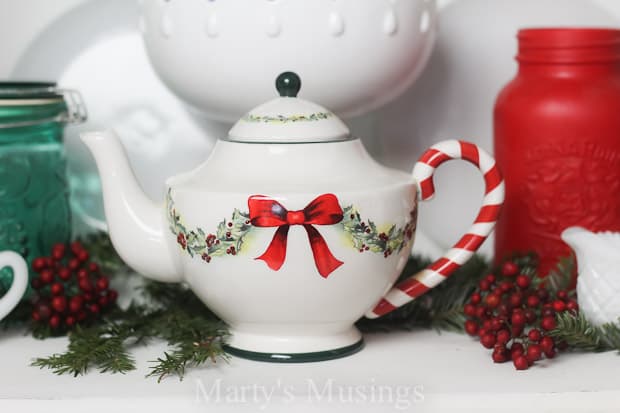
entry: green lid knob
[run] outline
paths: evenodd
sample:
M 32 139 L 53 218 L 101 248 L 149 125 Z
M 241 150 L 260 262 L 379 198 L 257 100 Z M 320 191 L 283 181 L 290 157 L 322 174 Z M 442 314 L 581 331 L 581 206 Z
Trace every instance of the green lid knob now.
M 276 82 L 276 87 L 281 97 L 296 97 L 300 89 L 301 85 L 301 81 L 299 77 L 296 73 L 292 72 L 283 72 L 277 77 Z

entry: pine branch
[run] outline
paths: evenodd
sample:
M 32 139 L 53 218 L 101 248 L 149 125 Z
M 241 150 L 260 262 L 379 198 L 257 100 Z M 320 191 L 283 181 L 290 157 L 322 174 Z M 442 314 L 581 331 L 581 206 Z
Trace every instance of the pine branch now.
M 569 256 L 560 258 L 556 268 L 549 272 L 549 274 L 544 279 L 547 283 L 546 285 L 550 292 L 554 294 L 561 290 L 568 291 L 570 286 L 570 285 L 575 268 L 575 262 L 573 258 Z
M 410 330 L 416 327 L 423 327 L 451 331 L 462 332 L 465 319 L 463 312 L 463 306 L 481 278 L 486 275 L 489 268 L 488 263 L 480 256 L 474 254 L 474 257 L 458 270 L 447 280 L 424 295 L 384 316 L 377 319 L 360 319 L 356 324 L 362 331 L 369 332 L 397 330 Z M 430 261 L 413 256 L 409 261 L 397 282 L 401 281 L 418 272 L 430 264 Z
M 612 350 L 620 350 L 620 326 L 612 324 L 606 324 L 600 327 L 592 326 L 582 313 L 575 314 L 567 312 L 556 314 L 557 327 L 549 333 L 557 341 L 564 341 L 568 344 L 570 348 L 586 351 L 592 351 L 596 352 Z
M 602 333 L 602 338 L 606 346 L 610 349 L 614 349 L 620 352 L 620 318 L 617 323 L 608 323 L 601 326 L 600 329 Z
M 222 341 L 229 335 L 226 326 L 211 313 L 192 292 L 181 286 L 152 282 L 147 282 L 141 293 L 147 305 L 132 305 L 126 310 L 116 309 L 99 324 L 84 328 L 78 328 L 69 335 L 69 344 L 66 352 L 48 357 L 35 359 L 32 365 L 50 369 L 57 374 L 71 374 L 75 376 L 86 374 L 89 370 L 94 369 L 102 373 L 124 373 L 136 369 L 134 360 L 130 355 L 130 350 L 134 347 L 145 343 L 154 338 L 167 340 L 170 350 L 156 361 L 149 376 L 158 376 L 160 381 L 166 375 L 177 375 L 182 380 L 186 367 L 195 367 L 225 357 L 222 347 Z

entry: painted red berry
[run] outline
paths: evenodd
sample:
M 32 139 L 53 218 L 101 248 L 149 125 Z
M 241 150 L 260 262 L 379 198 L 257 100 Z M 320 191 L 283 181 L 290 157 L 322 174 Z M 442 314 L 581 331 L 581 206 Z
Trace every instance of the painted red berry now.
M 482 291 L 488 291 L 490 288 L 490 283 L 485 279 L 484 279 L 479 282 L 479 289 Z
M 497 343 L 500 344 L 504 344 L 504 345 L 508 343 L 512 337 L 511 332 L 506 329 L 502 329 L 497 332 L 496 338 L 497 336 Z
M 506 293 L 511 291 L 514 287 L 514 283 L 510 281 L 504 281 L 500 283 L 499 288 L 502 293 Z
M 71 277 L 71 271 L 66 267 L 61 267 L 58 271 L 58 276 L 61 280 L 66 281 L 68 281 Z
M 60 243 L 53 245 L 51 252 L 51 256 L 54 260 L 59 261 L 64 257 L 66 251 L 66 247 L 63 243 Z
M 525 315 L 521 312 L 513 312 L 512 316 L 511 317 L 511 321 L 514 326 L 521 326 L 525 325 L 526 321 Z
M 542 336 L 542 334 L 539 329 L 533 328 L 528 333 L 528 338 L 533 342 L 538 342 L 541 340 Z
M 84 300 L 82 296 L 78 295 L 73 297 L 72 297 L 69 302 L 69 311 L 74 314 L 79 312 L 83 308 Z
M 563 301 L 559 299 L 554 301 L 553 300 L 552 306 L 553 304 L 553 309 L 557 312 L 562 312 L 566 310 L 566 303 Z
M 50 291 L 52 295 L 57 296 L 62 295 L 64 292 L 64 286 L 62 283 L 58 282 L 54 283 L 53 283 L 50 288 Z
M 52 270 L 48 268 L 45 269 L 40 272 L 40 279 L 43 284 L 49 284 L 53 282 L 54 278 L 54 274 Z
M 38 257 L 33 260 L 32 265 L 32 269 L 36 272 L 38 273 L 45 269 L 47 265 L 46 264 L 46 259 L 43 257 Z
M 495 363 L 503 363 L 509 360 L 509 355 L 507 349 L 502 345 L 497 345 L 494 349 L 494 350 L 492 354 L 492 358 Z
M 96 287 L 97 291 L 103 291 L 109 288 L 109 280 L 107 277 L 103 276 L 96 280 Z
M 531 282 L 531 280 L 529 276 L 523 274 L 519 274 L 516 279 L 516 283 L 520 288 L 524 289 L 528 288 Z
M 556 321 L 555 317 L 551 316 L 544 316 L 541 322 L 541 326 L 543 330 L 549 331 L 555 329 L 556 325 Z
M 71 315 L 70 315 L 65 318 L 65 324 L 67 327 L 71 327 L 75 325 L 77 321 L 76 317 Z
M 68 263 L 68 268 L 72 271 L 73 271 L 77 270 L 80 266 L 80 261 L 76 258 L 71 258 Z
M 530 295 L 529 297 L 528 295 L 526 302 L 528 307 L 533 308 L 535 308 L 539 306 L 540 304 L 540 299 L 538 295 Z
M 495 316 L 497 317 L 493 317 L 490 321 L 490 329 L 493 331 L 497 331 L 501 329 L 504 325 L 504 321 L 502 318 Z
M 491 333 L 487 333 L 482 336 L 481 335 L 480 341 L 482 345 L 486 348 L 490 349 L 494 347 L 497 341 L 495 334 Z
M 565 301 L 568 300 L 568 295 L 567 291 L 563 290 L 559 290 L 556 295 L 558 299 Z
M 518 274 L 519 270 L 519 268 L 514 262 L 510 261 L 506 261 L 502 266 L 501 271 L 502 275 L 506 277 L 512 277 Z
M 516 292 L 512 294 L 511 294 L 509 298 L 509 304 L 513 307 L 518 307 L 522 305 L 523 300 L 523 296 L 520 292 Z
M 93 289 L 93 287 L 91 283 L 88 279 L 89 278 L 82 278 L 78 280 L 78 285 L 81 290 L 85 292 L 91 292 Z
M 485 299 L 485 302 L 488 307 L 492 309 L 497 307 L 500 304 L 501 300 L 500 296 L 497 294 L 493 293 L 488 295 L 487 295 Z
M 67 307 L 67 298 L 64 296 L 56 296 L 52 298 L 51 302 L 51 306 L 53 310 L 59 313 L 62 313 L 66 311 Z
M 553 338 L 548 336 L 543 336 L 540 341 L 540 345 L 542 349 L 545 353 L 549 351 L 554 349 L 555 345 L 554 340 Z
M 488 319 L 490 316 L 490 312 L 484 307 L 477 307 L 476 310 L 476 317 L 482 320 L 484 319 Z
M 529 363 L 527 358 L 523 355 L 519 355 L 513 359 L 513 363 L 516 369 L 519 370 L 525 370 L 529 368 Z
M 510 351 L 512 359 L 513 359 L 523 354 L 525 350 L 522 343 L 518 342 L 513 342 L 513 343 L 510 348 Z
M 496 278 L 494 274 L 488 274 L 485 278 L 486 281 L 490 284 L 494 284 L 496 282 Z
M 513 337 L 521 337 L 524 331 L 524 325 L 513 325 L 511 328 L 511 332 Z
M 542 350 L 540 345 L 536 344 L 530 344 L 527 349 L 526 356 L 529 362 L 533 363 L 538 360 L 542 357 Z
M 57 314 L 55 314 L 51 316 L 48 322 L 50 327 L 53 329 L 55 329 L 59 328 L 61 323 L 61 319 L 59 315 Z
M 551 359 L 555 357 L 556 356 L 556 352 L 555 349 L 552 348 L 544 352 L 545 356 L 549 359 Z
M 471 320 L 466 320 L 464 326 L 466 333 L 472 336 L 476 336 L 478 334 L 479 326 L 475 321 Z
M 86 262 L 89 258 L 89 253 L 85 250 L 81 250 L 83 251 L 79 251 L 76 255 L 76 257 L 81 263 Z
M 100 310 L 100 308 L 99 304 L 95 303 L 88 305 L 88 309 L 91 313 L 95 314 L 99 314 Z
M 70 244 L 70 249 L 73 254 L 76 255 L 81 251 L 85 249 L 84 248 L 80 241 L 75 241 Z
M 90 262 L 88 265 L 88 271 L 92 273 L 98 273 L 100 269 L 100 268 L 98 264 L 94 262 Z
M 470 303 L 476 305 L 480 303 L 482 299 L 480 294 L 478 293 L 474 293 L 471 295 L 470 302 Z
M 579 308 L 578 302 L 574 300 L 570 300 L 566 305 L 566 309 L 574 313 L 578 312 Z
M 472 304 L 469 303 L 464 305 L 463 310 L 464 314 L 469 317 L 474 317 L 476 313 L 476 307 Z

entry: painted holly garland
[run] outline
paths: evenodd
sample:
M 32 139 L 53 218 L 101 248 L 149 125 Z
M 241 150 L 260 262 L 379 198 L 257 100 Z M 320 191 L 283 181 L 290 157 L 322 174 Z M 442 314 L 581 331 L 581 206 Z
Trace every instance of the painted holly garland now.
M 385 231 L 378 230 L 374 222 L 368 220 L 367 223 L 362 220 L 358 211 L 352 205 L 344 208 L 344 216 L 341 224 L 345 232 L 350 235 L 354 246 L 360 252 L 367 252 L 383 253 L 385 259 L 395 252 L 398 253 L 411 241 L 415 233 L 417 222 L 417 211 L 415 208 L 411 213 L 409 222 L 402 228 L 397 228 L 393 225 Z
M 166 200 L 170 230 L 175 235 L 178 245 L 192 257 L 198 256 L 208 264 L 214 256 L 236 255 L 242 250 L 245 236 L 256 227 L 272 227 L 276 228 L 272 241 L 265 252 L 255 259 L 264 260 L 270 268 L 276 271 L 280 269 L 285 259 L 287 235 L 290 225 L 303 225 L 308 234 L 317 269 L 322 276 L 326 277 L 342 264 L 330 251 L 315 225 L 337 225 L 350 237 L 353 247 L 361 253 L 369 252 L 382 254 L 386 258 L 394 253 L 398 253 L 409 244 L 414 235 L 416 227 L 416 210 L 412 211 L 409 222 L 401 229 L 393 225 L 384 231 L 379 230 L 374 222 L 362 220 L 356 208 L 352 206 L 341 208 L 334 194 L 323 194 L 308 204 L 302 211 L 289 211 L 277 201 L 269 197 L 256 194 L 248 198 L 249 213 L 234 209 L 231 218 L 222 220 L 214 232 L 206 232 L 203 228 L 190 229 L 186 228 L 169 191 Z
M 213 257 L 228 255 L 236 255 L 242 248 L 244 236 L 253 228 L 249 220 L 248 214 L 235 209 L 230 220 L 225 219 L 219 223 L 214 233 L 206 233 L 203 229 L 199 228 L 191 230 L 187 230 L 183 223 L 180 215 L 176 209 L 169 190 L 167 197 L 167 201 L 168 219 L 171 231 L 176 237 L 177 242 L 191 257 L 198 256 L 206 262 L 210 262 Z
M 291 115 L 287 116 L 283 115 L 255 115 L 250 113 L 243 117 L 243 120 L 247 122 L 262 123 L 289 123 L 302 122 L 317 121 L 327 119 L 335 115 L 330 112 L 317 112 L 308 115 L 298 114 Z

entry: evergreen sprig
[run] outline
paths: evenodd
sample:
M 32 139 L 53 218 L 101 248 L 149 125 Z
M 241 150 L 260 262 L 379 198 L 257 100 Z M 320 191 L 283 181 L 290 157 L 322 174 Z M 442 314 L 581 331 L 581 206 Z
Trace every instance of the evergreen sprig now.
M 149 304 L 140 305 L 132 304 L 126 311 L 118 308 L 98 324 L 85 328 L 79 328 L 69 334 L 69 344 L 66 352 L 47 357 L 34 359 L 33 365 L 43 368 L 48 368 L 57 374 L 83 375 L 93 368 L 103 373 L 125 373 L 135 369 L 135 363 L 129 351 L 137 345 L 157 338 L 165 340 L 169 347 L 163 356 L 154 361 L 148 376 L 157 376 L 159 381 L 166 376 L 175 375 L 182 379 L 187 367 L 197 367 L 210 361 L 216 362 L 218 358 L 227 358 L 221 346 L 228 335 L 227 327 L 209 311 L 190 291 L 183 287 L 148 281 L 141 290 L 142 299 Z
M 478 283 L 487 273 L 489 265 L 485 259 L 478 255 L 474 255 L 472 259 L 455 272 L 446 282 L 441 284 L 422 296 L 384 316 L 376 319 L 362 319 L 356 324 L 361 330 L 367 332 L 399 330 L 410 330 L 416 327 L 421 327 L 458 332 L 462 332 L 465 319 L 463 312 L 463 307 Z M 397 283 L 420 271 L 430 264 L 428 260 L 414 256 L 410 258 Z
M 597 327 L 591 324 L 582 313 L 573 314 L 568 312 L 556 314 L 557 327 L 549 333 L 557 342 L 564 341 L 568 344 L 570 349 L 585 351 L 592 351 L 596 352 L 614 350 L 620 351 L 620 329 L 619 325 L 610 323 Z

